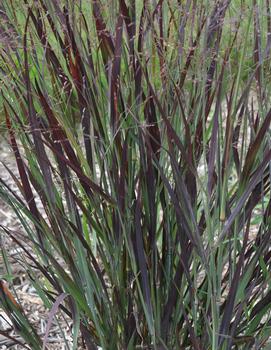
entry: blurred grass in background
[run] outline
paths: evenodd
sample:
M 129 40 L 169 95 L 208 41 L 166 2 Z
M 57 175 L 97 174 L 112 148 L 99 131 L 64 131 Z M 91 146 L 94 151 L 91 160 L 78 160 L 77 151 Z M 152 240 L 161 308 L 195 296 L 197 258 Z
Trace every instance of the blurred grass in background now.
M 206 1 L 56 1 L 45 0 L 20 2 L 4 0 L 1 6 L 1 31 L 9 37 L 1 40 L 1 108 L 20 176 L 14 180 L 22 194 L 18 197 L 0 176 L 0 195 L 13 209 L 24 228 L 24 232 L 14 232 L 1 224 L 2 229 L 25 253 L 25 270 L 52 317 L 59 306 L 73 322 L 73 349 L 77 349 L 78 337 L 82 338 L 87 349 L 223 349 L 267 349 L 270 344 L 270 181 L 270 121 L 270 69 L 271 27 L 269 0 L 233 1 L 228 0 Z M 17 308 L 3 292 L 0 299 L 14 326 L 32 350 L 46 346 L 47 338 L 41 339 L 31 325 L 25 312 Z

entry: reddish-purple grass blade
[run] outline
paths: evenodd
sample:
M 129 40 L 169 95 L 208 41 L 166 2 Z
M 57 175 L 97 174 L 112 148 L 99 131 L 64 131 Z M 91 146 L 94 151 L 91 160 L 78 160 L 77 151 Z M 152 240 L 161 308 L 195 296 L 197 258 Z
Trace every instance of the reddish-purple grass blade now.
M 5 107 L 4 106 L 4 110 L 6 115 L 6 121 L 10 136 L 11 147 L 12 147 L 16 161 L 22 184 L 24 195 L 30 210 L 33 216 L 37 222 L 39 221 L 40 217 L 39 211 L 38 211 L 34 197 L 28 178 L 23 161 L 21 157 L 19 149 L 17 143 L 9 116 Z M 40 242 L 41 244 L 42 242 L 42 235 L 39 228 L 37 226 L 36 228 L 37 232 Z
M 138 264 L 140 275 L 142 286 L 143 293 L 146 304 L 147 310 L 150 320 L 152 320 L 153 316 L 150 288 L 149 281 L 148 271 L 147 267 L 146 258 L 144 247 L 143 238 L 141 227 L 141 216 L 142 218 L 141 211 L 141 184 L 139 179 L 138 188 L 138 194 L 135 209 L 135 223 L 136 245 L 136 255 L 138 260 Z
M 121 142 L 116 134 L 119 127 L 119 110 L 118 106 L 119 102 L 120 86 L 120 68 L 121 64 L 122 44 L 123 22 L 122 16 L 120 15 L 117 21 L 116 28 L 116 35 L 114 49 L 114 55 L 113 62 L 110 79 L 111 80 L 110 91 L 111 118 L 112 129 L 115 137 L 117 138 L 117 142 Z
M 264 136 L 268 130 L 271 122 L 271 109 L 270 109 L 263 121 L 262 125 L 256 136 L 254 141 L 253 142 L 250 146 L 246 156 L 245 163 L 241 176 L 241 181 L 245 183 L 248 179 L 256 158 L 258 152 L 262 144 L 262 140 L 264 139 Z
M 43 343 L 42 348 L 42 350 L 45 350 L 46 348 L 47 342 L 48 344 L 50 330 L 55 316 L 59 308 L 59 306 L 64 300 L 68 295 L 67 293 L 61 293 L 56 299 L 49 313 L 48 317 L 48 321 L 46 327 Z
M 111 36 L 109 31 L 107 30 L 106 25 L 102 17 L 100 6 L 98 0 L 92 0 L 93 15 L 94 15 L 95 22 L 97 33 L 98 38 L 99 38 L 102 55 L 104 63 L 106 66 L 108 63 L 108 61 L 112 56 L 114 52 L 114 47 L 113 40 Z

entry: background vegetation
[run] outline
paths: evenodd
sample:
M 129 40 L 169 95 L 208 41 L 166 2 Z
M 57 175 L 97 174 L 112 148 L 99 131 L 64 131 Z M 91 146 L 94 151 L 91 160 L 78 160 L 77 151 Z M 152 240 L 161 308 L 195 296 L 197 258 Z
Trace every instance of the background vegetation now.
M 0 178 L 0 195 L 14 210 L 25 230 L 16 233 L 1 224 L 2 232 L 10 237 L 24 252 L 25 268 L 37 292 L 50 312 L 50 320 L 59 307 L 73 322 L 73 350 L 81 337 L 86 349 L 223 349 L 270 349 L 270 285 L 270 213 L 270 120 L 270 69 L 271 25 L 269 0 L 232 1 L 228 0 L 90 1 L 22 1 L 3 0 L 1 7 L 1 101 L 10 144 L 16 159 L 20 177 L 13 179 L 22 193 L 20 197 Z M 24 338 L 30 349 L 46 347 L 47 335 L 42 340 L 30 324 L 26 313 L 2 290 L 0 294 L 1 305 L 9 315 L 15 328 Z

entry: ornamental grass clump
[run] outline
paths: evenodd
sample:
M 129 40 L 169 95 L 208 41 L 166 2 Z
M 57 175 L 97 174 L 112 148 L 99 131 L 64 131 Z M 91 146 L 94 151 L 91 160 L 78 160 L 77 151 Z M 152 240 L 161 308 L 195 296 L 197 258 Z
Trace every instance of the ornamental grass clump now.
M 3 0 L 1 4 L 1 31 L 7 35 L 1 42 L 0 76 L 2 109 L 6 123 L 7 136 L 20 175 L 12 177 L 21 194 L 16 194 L 0 174 L 0 196 L 14 212 L 23 227 L 16 232 L 0 223 L 2 235 L 8 236 L 20 249 L 29 278 L 48 311 L 48 326 L 59 308 L 72 323 L 73 349 L 85 348 L 89 350 L 176 349 L 216 350 L 241 349 L 268 349 L 270 345 L 271 303 L 270 274 L 271 252 L 270 198 L 271 160 L 270 135 L 271 110 L 270 97 L 270 70 L 271 28 L 269 0 L 153 1 L 84 1 L 19 1 Z M 38 350 L 47 348 L 50 326 L 43 335 L 33 327 L 26 312 L 2 288 L 0 302 L 28 349 Z M 9 268 L 6 249 L 2 244 L 2 253 Z

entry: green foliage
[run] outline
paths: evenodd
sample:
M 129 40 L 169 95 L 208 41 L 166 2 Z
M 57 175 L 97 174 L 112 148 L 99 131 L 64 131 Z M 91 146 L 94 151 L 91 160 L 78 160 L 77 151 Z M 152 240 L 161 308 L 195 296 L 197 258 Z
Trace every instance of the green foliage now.
M 74 322 L 74 350 L 80 335 L 87 349 L 213 349 L 247 349 L 268 347 L 270 320 L 270 282 L 269 278 L 270 254 L 270 124 L 271 120 L 269 67 L 271 30 L 269 2 L 255 1 L 123 1 L 54 1 L 42 0 L 20 4 L 10 0 L 4 0 L 2 7 L 6 20 L 5 25 L 15 23 L 12 33 L 18 44 L 1 46 L 2 103 L 11 145 L 21 178 L 15 179 L 22 196 L 16 196 L 0 176 L 0 196 L 13 208 L 25 231 L 18 235 L 2 225 L 2 230 L 22 248 L 26 257 L 26 266 L 34 286 L 46 306 L 54 311 L 59 306 Z M 16 329 L 33 349 L 43 348 L 38 335 L 25 330 L 29 322 L 27 316 L 1 293 L 0 304 L 21 324 Z M 37 278 L 37 270 L 43 275 L 43 279 Z M 21 11 L 12 11 L 17 4 Z

